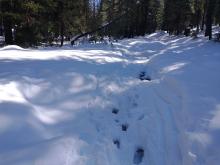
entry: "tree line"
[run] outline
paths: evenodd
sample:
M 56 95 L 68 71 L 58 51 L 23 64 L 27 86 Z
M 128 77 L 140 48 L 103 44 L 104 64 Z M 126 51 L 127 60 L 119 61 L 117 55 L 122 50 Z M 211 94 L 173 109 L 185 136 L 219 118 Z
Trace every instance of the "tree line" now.
M 178 35 L 182 34 L 189 35 L 191 29 L 195 29 L 195 33 L 199 33 L 197 32 L 205 30 L 205 35 L 212 39 L 212 25 L 214 24 L 218 25 L 220 22 L 220 0 L 0 0 L 0 17 L 1 21 L 0 30 L 0 36 L 4 35 L 5 37 L 6 44 L 16 44 L 24 46 L 32 46 L 44 43 L 52 43 L 55 41 L 59 41 L 62 47 L 64 41 L 75 37 L 77 39 L 85 35 L 90 34 L 95 38 L 101 38 L 104 36 L 111 36 L 117 38 L 128 38 L 152 33 L 158 30 L 164 30 L 171 34 Z

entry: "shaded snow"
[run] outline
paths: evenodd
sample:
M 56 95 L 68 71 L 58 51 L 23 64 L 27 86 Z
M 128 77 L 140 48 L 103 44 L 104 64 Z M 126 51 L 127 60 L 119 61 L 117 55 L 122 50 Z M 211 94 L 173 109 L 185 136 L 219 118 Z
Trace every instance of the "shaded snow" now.
M 56 165 L 64 164 L 69 165 L 75 164 L 82 165 L 130 165 L 134 164 L 177 165 L 181 164 L 216 165 L 220 163 L 219 139 L 220 117 L 219 113 L 220 101 L 220 80 L 218 76 L 220 69 L 220 48 L 218 43 L 211 42 L 201 38 L 194 40 L 190 38 L 169 36 L 165 33 L 155 33 L 145 37 L 123 40 L 113 46 L 102 44 L 49 49 L 31 50 L 24 50 L 16 46 L 10 46 L 0 50 L 0 164 L 5 165 L 47 165 L 51 164 Z M 150 76 L 151 79 L 141 81 L 138 76 L 144 72 L 145 76 Z

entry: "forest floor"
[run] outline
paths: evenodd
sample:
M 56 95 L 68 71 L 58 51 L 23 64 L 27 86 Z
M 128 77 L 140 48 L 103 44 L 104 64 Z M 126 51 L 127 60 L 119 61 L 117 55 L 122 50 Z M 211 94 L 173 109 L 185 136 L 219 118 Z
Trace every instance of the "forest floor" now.
M 100 44 L 88 44 L 71 47 L 67 46 L 59 48 L 23 49 L 17 46 L 8 46 L 0 49 L 0 165 L 131 165 L 135 164 L 144 165 L 218 165 L 220 161 L 220 75 L 220 44 L 201 37 L 194 39 L 187 37 L 175 37 L 159 32 L 143 37 L 122 40 L 112 45 Z

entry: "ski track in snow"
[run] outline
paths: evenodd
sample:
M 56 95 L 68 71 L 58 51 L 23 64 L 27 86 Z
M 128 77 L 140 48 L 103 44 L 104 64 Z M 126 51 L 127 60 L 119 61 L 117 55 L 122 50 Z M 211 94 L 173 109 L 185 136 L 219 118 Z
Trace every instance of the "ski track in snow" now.
M 154 165 L 188 165 L 193 164 L 204 165 L 208 164 L 217 165 L 220 160 L 218 148 L 220 145 L 217 139 L 219 135 L 219 93 L 218 84 L 220 80 L 216 75 L 220 68 L 219 45 L 206 41 L 202 38 L 195 40 L 185 37 L 169 37 L 163 33 L 157 33 L 140 38 L 128 39 L 114 43 L 114 47 L 102 44 L 71 47 L 60 49 L 42 49 L 38 50 L 24 49 L 14 46 L 0 49 L 0 165 L 51 165 L 131 165 L 136 164 L 143 165 L 147 164 Z M 151 77 L 151 81 L 145 80 L 141 81 L 138 76 L 141 72 Z M 202 71 L 212 82 L 202 81 L 204 77 L 197 76 Z M 211 70 L 212 74 L 206 71 L 207 68 Z

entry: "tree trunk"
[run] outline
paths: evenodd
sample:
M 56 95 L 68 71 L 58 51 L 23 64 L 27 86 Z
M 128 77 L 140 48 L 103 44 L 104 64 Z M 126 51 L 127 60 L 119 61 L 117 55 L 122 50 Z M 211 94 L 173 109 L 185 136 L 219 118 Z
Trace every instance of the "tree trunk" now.
M 64 5 L 62 1 L 59 1 L 58 5 L 59 3 L 59 16 L 60 30 L 60 36 L 61 38 L 60 47 L 62 47 L 64 42 L 64 22 L 63 18 L 64 20 L 63 15 L 64 9 Z
M 199 31 L 200 18 L 201 14 L 201 10 L 199 8 L 199 4 L 198 0 L 195 1 L 196 5 L 196 33 L 200 32 Z
M 205 36 L 209 36 L 209 40 L 213 39 L 212 38 L 212 28 L 213 18 L 215 6 L 216 0 L 209 0 L 208 2 L 208 6 L 206 18 L 206 27 Z
M 207 11 L 208 0 L 205 0 L 205 3 L 203 9 L 202 21 L 201 28 L 202 32 L 204 30 L 205 20 L 206 15 Z
M 71 41 L 71 45 L 74 45 L 76 43 L 74 42 L 78 40 L 78 39 L 83 37 L 89 35 L 93 34 L 110 26 L 114 23 L 121 19 L 121 18 L 127 14 L 127 12 L 123 14 L 116 18 L 110 22 L 102 26 L 101 26 L 94 30 L 86 32 L 76 37 Z
M 5 42 L 8 46 L 9 45 L 13 44 L 13 40 L 12 29 L 12 23 L 10 18 L 5 19 L 7 18 L 5 18 L 3 24 L 4 24 L 5 36 Z
M 60 46 L 62 47 L 64 42 L 64 24 L 62 20 L 61 23 L 60 32 L 61 38 L 61 42 Z

